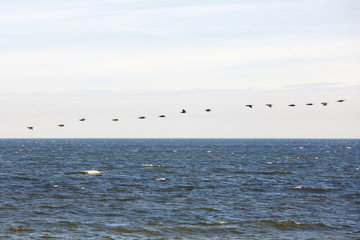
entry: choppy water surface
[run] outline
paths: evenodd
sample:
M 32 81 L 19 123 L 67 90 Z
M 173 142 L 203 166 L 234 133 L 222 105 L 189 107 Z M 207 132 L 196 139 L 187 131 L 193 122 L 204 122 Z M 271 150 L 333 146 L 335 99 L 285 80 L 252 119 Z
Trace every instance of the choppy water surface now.
M 0 239 L 39 239 L 43 238 L 64 239 L 360 239 L 360 140 L 283 140 L 203 139 L 15 139 L 2 139 L 0 143 Z

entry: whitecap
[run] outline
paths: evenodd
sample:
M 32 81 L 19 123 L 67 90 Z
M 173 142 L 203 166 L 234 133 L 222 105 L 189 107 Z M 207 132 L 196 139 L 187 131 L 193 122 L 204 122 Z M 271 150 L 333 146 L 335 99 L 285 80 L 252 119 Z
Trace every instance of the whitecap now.
M 223 224 L 227 224 L 229 222 L 221 221 L 219 222 L 218 223 L 218 224 L 223 225 Z
M 161 165 L 147 164 L 143 164 L 142 167 L 167 167 L 165 165 Z
M 82 171 L 82 173 L 87 174 L 93 175 L 102 173 L 102 171 L 94 170 L 84 170 L 86 171 Z
M 157 178 L 156 181 L 165 181 L 167 179 L 165 178 Z
M 297 186 L 292 189 L 296 190 L 302 189 L 302 186 Z
M 351 149 L 351 147 L 346 147 L 347 149 Z
M 276 220 L 279 222 L 292 222 L 297 225 L 300 225 L 301 223 L 294 221 L 286 219 L 282 219 L 284 220 Z
M 213 151 L 207 151 L 207 153 L 211 153 Z
M 155 165 L 151 164 L 143 164 L 142 167 L 153 167 Z

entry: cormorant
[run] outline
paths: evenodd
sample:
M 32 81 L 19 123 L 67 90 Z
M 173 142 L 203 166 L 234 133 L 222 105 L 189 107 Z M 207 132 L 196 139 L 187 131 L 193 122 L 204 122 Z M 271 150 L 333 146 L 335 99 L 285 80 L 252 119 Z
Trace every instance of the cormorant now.
M 85 121 L 86 119 L 87 118 L 83 118 L 79 119 L 79 121 Z
M 337 100 L 337 102 L 341 103 L 345 101 L 345 99 L 339 99 L 341 100 Z
M 247 107 L 252 108 L 254 106 L 252 105 L 244 105 Z
M 272 108 L 272 104 L 264 104 L 270 108 Z
M 159 115 L 159 118 L 165 118 L 167 116 L 165 115 Z
M 183 110 L 179 113 L 186 113 L 186 110 L 185 109 L 181 109 Z
M 320 103 L 324 106 L 327 106 L 328 103 L 326 102 L 322 102 Z
M 63 124 L 58 124 L 57 126 L 62 127 L 66 126 Z
M 315 105 L 312 103 L 308 103 L 305 105 L 310 106 Z
M 33 130 L 33 127 L 31 126 L 26 128 L 30 129 L 28 130 Z
M 288 106 L 293 107 L 297 106 L 294 104 L 289 104 Z
M 147 117 L 143 116 L 139 116 L 141 117 L 138 117 L 138 119 L 145 119 Z
M 116 118 L 115 118 L 111 120 L 115 122 L 120 120 Z

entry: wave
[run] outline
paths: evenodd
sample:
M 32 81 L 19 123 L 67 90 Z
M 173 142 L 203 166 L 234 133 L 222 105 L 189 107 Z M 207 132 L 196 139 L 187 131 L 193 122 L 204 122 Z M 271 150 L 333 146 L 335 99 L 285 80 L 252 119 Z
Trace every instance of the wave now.
M 322 229 L 326 228 L 330 229 L 331 227 L 321 222 L 302 223 L 294 220 L 288 219 L 278 219 L 276 220 L 256 220 L 252 222 L 255 223 L 259 223 L 259 224 L 277 228 L 278 229 L 283 230 L 298 229 L 309 230 Z
M 222 221 L 218 222 L 203 222 L 197 223 L 200 225 L 207 226 L 222 225 L 228 224 L 228 222 Z
M 154 180 L 158 181 L 166 181 L 168 179 L 164 178 L 158 178 Z
M 298 190 L 312 192 L 321 193 L 333 190 L 331 189 L 322 188 L 310 187 L 297 186 L 292 188 L 294 190 L 300 191 Z
M 40 206 L 40 208 L 55 209 L 64 209 L 68 207 L 68 205 L 58 206 L 51 205 L 53 206 L 47 205 L 44 205 Z
M 94 175 L 98 175 L 102 173 L 104 171 L 92 170 L 84 170 L 84 171 L 68 172 L 64 173 L 67 174 L 71 174 L 69 175 L 74 174 L 85 174 Z
M 291 172 L 289 171 L 261 171 L 257 172 L 253 171 L 234 171 L 235 174 L 255 174 L 270 175 L 287 174 L 291 174 Z
M 118 201 L 122 202 L 131 201 L 135 201 L 138 199 L 136 198 L 102 198 L 104 199 L 99 199 L 99 201 Z
M 28 231 L 28 229 L 23 228 L 25 227 L 19 226 L 18 227 L 14 227 L 8 228 L 9 231 L 16 232 L 21 232 Z
M 143 164 L 142 167 L 160 167 L 158 168 L 165 167 L 169 167 L 165 165 L 161 165 L 147 164 Z
M 133 233 L 137 234 L 136 233 L 148 235 L 159 236 L 160 234 L 159 232 L 146 229 L 135 229 L 123 227 L 117 227 L 116 226 L 115 231 L 121 233 L 126 233 L 131 234 L 129 233 Z

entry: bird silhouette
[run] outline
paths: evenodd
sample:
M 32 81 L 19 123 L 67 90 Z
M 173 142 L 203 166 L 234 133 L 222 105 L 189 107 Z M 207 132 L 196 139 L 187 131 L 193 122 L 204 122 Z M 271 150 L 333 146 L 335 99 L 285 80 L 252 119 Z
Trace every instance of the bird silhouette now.
M 33 130 L 33 128 L 34 127 L 31 126 L 27 127 L 29 130 Z
M 184 109 L 181 109 L 183 110 L 179 113 L 185 113 L 188 112 Z
M 116 118 L 115 118 L 111 120 L 115 122 L 120 120 Z
M 139 116 L 141 117 L 138 117 L 138 119 L 145 119 L 147 117 L 143 116 Z
M 327 106 L 329 104 L 326 102 L 322 102 L 320 103 L 324 106 Z
M 159 118 L 165 118 L 167 116 L 165 115 L 159 115 Z
M 312 103 L 308 103 L 305 105 L 310 106 L 315 105 Z
M 339 99 L 341 100 L 337 100 L 337 102 L 341 103 L 347 100 L 343 99 Z
M 207 109 L 204 111 L 209 112 L 211 111 L 211 109 Z
M 270 108 L 272 108 L 272 104 L 264 104 Z
M 66 126 L 63 124 L 58 124 L 57 126 L 62 127 Z
M 87 118 L 83 118 L 79 119 L 79 121 L 85 121 L 86 119 Z
M 247 107 L 251 108 L 255 105 L 244 105 Z
M 289 104 L 288 106 L 293 107 L 297 106 L 294 104 Z

